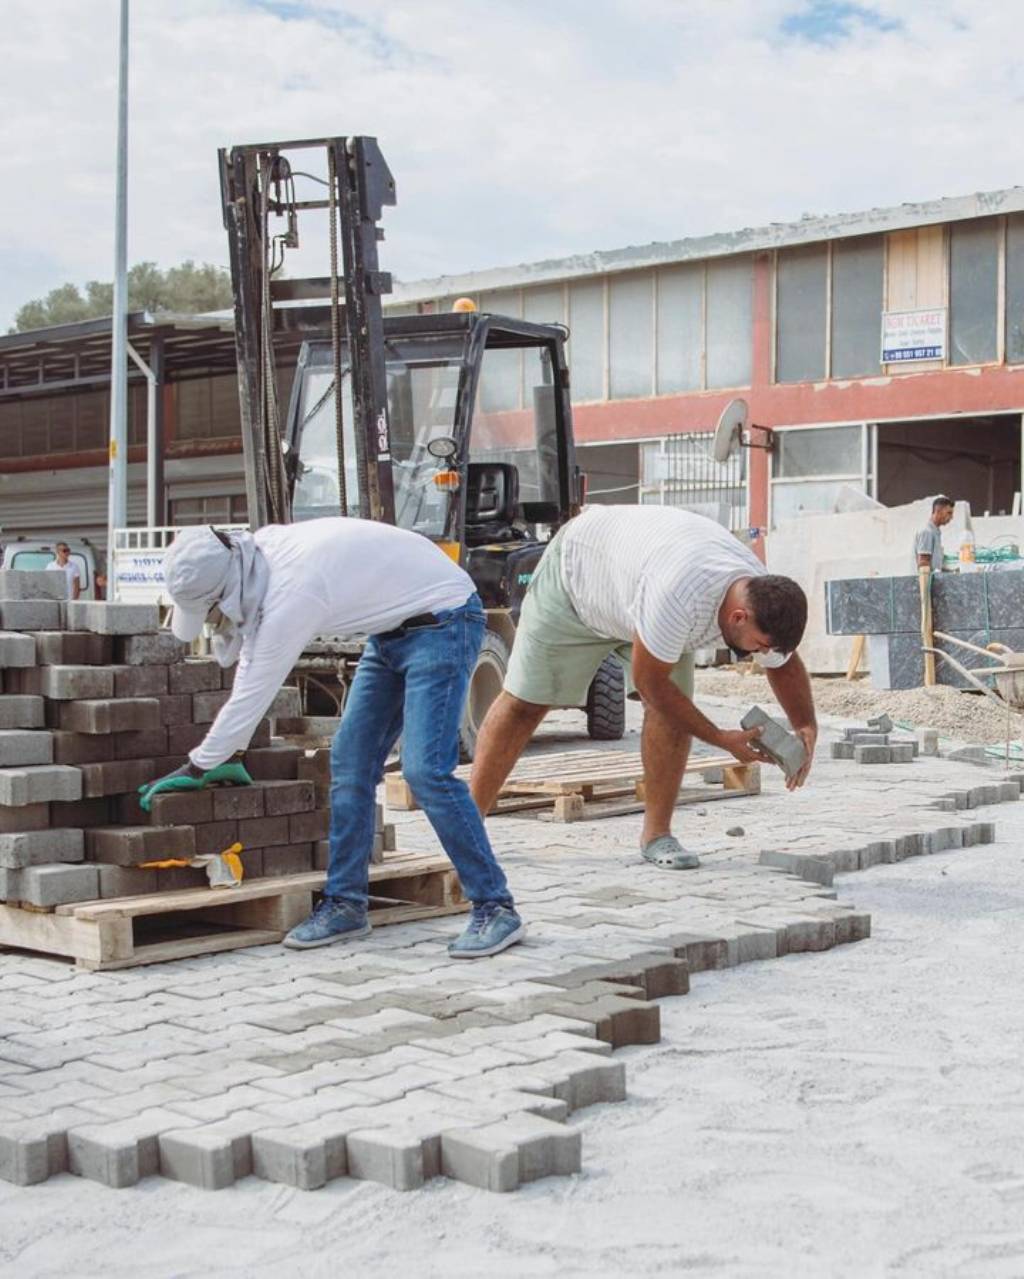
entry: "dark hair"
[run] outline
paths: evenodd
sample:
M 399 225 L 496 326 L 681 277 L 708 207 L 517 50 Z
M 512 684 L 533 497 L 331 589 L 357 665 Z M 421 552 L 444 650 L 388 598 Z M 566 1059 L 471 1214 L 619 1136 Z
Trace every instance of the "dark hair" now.
M 807 600 L 803 589 L 792 579 L 779 575 L 762 575 L 751 578 L 747 584 L 747 595 L 754 617 L 755 624 L 769 637 L 774 648 L 789 653 L 796 649 L 803 636 L 807 619 Z
M 945 508 L 955 508 L 955 501 L 943 495 L 939 495 L 933 500 L 932 509 L 933 514 L 939 510 Z

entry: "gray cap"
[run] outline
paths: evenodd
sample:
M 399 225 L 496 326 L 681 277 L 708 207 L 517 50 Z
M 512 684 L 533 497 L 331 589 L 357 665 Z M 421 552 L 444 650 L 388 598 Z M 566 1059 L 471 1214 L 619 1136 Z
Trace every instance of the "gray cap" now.
M 212 608 L 220 603 L 232 580 L 232 552 L 210 526 L 199 526 L 184 529 L 178 534 L 165 555 L 164 564 L 165 587 L 174 604 L 171 622 L 171 631 L 179 640 L 190 642 L 198 637 Z

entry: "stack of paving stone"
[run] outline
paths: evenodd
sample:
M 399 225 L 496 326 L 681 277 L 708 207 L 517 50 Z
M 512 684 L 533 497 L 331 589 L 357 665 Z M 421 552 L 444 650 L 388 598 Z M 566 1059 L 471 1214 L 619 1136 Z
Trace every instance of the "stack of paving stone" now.
M 845 728 L 843 740 L 831 743 L 831 757 L 837 759 L 852 760 L 857 763 L 866 765 L 911 763 L 919 754 L 919 742 L 914 738 L 894 737 L 890 731 L 859 727 Z
M 270 719 L 263 719 L 243 759 L 256 785 L 156 796 L 149 814 L 139 806 L 138 787 L 178 767 L 203 737 L 228 695 L 233 673 L 210 660 L 188 658 L 187 649 L 159 627 L 156 607 L 66 600 L 64 574 L 0 571 L 0 901 L 41 908 L 79 901 L 205 886 L 203 869 L 139 870 L 140 863 L 216 853 L 240 841 L 246 877 L 275 876 L 324 868 L 326 861 L 328 752 L 307 757 L 299 747 L 272 743 Z M 299 707 L 296 690 L 283 688 L 269 715 L 295 716 Z M 378 852 L 386 841 L 378 810 Z

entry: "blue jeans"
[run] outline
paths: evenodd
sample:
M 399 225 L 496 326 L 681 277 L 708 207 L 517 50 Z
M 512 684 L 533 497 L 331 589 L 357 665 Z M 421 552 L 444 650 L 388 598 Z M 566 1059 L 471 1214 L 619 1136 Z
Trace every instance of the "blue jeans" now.
M 368 868 L 373 846 L 376 790 L 389 754 L 401 734 L 403 774 L 458 873 L 465 896 L 475 904 L 494 902 L 512 906 L 506 878 L 493 853 L 481 817 L 465 783 L 453 775 L 458 762 L 458 730 L 470 679 L 486 626 L 480 598 L 474 593 L 464 606 L 437 614 L 438 622 L 392 638 L 372 636 L 361 656 L 331 752 L 331 783 L 330 854 L 325 893 L 365 907 L 368 896 Z

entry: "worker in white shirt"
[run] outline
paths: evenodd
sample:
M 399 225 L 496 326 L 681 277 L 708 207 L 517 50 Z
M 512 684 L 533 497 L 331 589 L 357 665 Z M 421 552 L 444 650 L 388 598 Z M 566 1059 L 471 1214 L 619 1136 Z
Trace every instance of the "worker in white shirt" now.
M 81 575 L 79 567 L 71 558 L 70 548 L 67 543 L 60 542 L 55 545 L 55 559 L 46 565 L 47 571 L 64 571 L 68 585 L 68 599 L 75 600 L 79 599 L 81 592 Z
M 324 894 L 309 918 L 290 931 L 284 944 L 297 949 L 320 946 L 367 936 L 368 870 L 373 845 L 376 790 L 388 756 L 401 735 L 404 776 L 455 867 L 474 912 L 464 932 L 448 946 L 452 957 L 471 958 L 498 953 L 526 934 L 466 783 L 453 774 L 458 761 L 458 725 L 485 627 L 483 608 L 469 576 L 425 537 L 381 523 L 339 517 L 227 534 L 205 526 L 181 531 L 165 557 L 165 585 L 174 605 L 170 629 L 183 642 L 196 638 L 209 620 L 215 657 L 225 667 L 239 661 L 232 691 L 206 736 L 182 768 L 143 789 L 143 808 L 161 791 L 191 789 L 218 782 L 245 784 L 251 780 L 233 756 L 244 748 L 308 643 L 318 634 L 369 635 L 331 749 L 330 857 Z
M 671 834 L 671 823 L 692 737 L 726 750 L 742 762 L 772 762 L 758 749 L 759 730 L 721 730 L 694 703 L 694 651 L 722 637 L 737 656 L 752 656 L 765 670 L 771 689 L 805 746 L 804 765 L 786 782 L 790 790 L 802 785 L 810 768 L 817 733 L 810 680 L 795 650 L 806 626 L 807 602 L 802 589 L 789 578 L 768 575 L 763 564 L 727 530 L 705 517 L 669 507 L 608 506 L 589 508 L 559 531 L 547 548 L 525 598 L 504 689 L 490 709 L 479 734 L 470 782 L 481 812 L 489 812 L 520 753 L 551 706 L 581 706 L 600 664 L 613 653 L 625 668 L 626 679 L 643 701 L 645 715 L 641 743 L 646 801 L 641 853 L 648 862 L 669 869 L 697 868 L 700 859 Z

